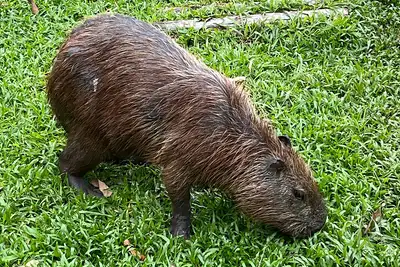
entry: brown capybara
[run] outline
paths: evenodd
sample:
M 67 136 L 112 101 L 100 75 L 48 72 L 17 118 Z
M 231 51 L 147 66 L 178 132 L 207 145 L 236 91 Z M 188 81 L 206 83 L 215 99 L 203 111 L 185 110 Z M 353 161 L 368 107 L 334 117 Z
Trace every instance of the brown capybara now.
M 68 39 L 62 46 L 55 60 L 47 85 L 49 101 L 57 118 L 68 134 L 67 144 L 59 159 L 60 169 L 67 174 L 69 183 L 88 194 L 101 195 L 83 176 L 102 162 L 118 159 L 132 158 L 158 165 L 162 172 L 162 177 L 173 206 L 171 233 L 189 238 L 190 233 L 190 190 L 195 184 L 220 188 L 232 197 L 242 212 L 261 222 L 274 226 L 287 235 L 302 237 L 309 236 L 323 227 L 327 214 L 323 199 L 309 167 L 293 149 L 288 137 L 277 136 L 271 124 L 257 115 L 249 98 L 238 83 L 209 68 L 176 44 L 173 40 L 150 24 L 123 15 L 101 15 L 88 20 L 73 30 Z

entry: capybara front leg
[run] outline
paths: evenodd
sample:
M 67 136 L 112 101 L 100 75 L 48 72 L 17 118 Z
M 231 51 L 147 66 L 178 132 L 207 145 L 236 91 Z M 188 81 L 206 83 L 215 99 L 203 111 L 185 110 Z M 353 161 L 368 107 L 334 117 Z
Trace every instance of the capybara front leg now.
M 191 225 L 190 220 L 190 194 L 189 192 L 187 197 L 181 199 L 177 198 L 173 199 L 171 197 L 172 203 L 172 216 L 171 231 L 172 235 L 177 236 L 183 236 L 187 240 L 190 236 Z
M 172 203 L 172 211 L 171 234 L 174 236 L 182 236 L 187 240 L 190 236 L 191 225 L 190 220 L 191 213 L 190 202 L 190 185 L 184 184 L 179 184 L 179 176 L 173 176 L 167 175 L 163 172 L 164 183 L 165 185 Z

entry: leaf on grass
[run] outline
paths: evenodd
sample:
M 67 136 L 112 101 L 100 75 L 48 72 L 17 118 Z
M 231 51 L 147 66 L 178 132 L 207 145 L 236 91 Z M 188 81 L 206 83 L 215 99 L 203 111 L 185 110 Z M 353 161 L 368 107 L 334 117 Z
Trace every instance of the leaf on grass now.
M 231 80 L 237 83 L 242 83 L 246 81 L 246 77 L 244 76 L 238 76 L 230 79 L 233 79 Z
M 40 261 L 38 260 L 32 260 L 28 261 L 25 265 L 22 266 L 25 267 L 34 267 L 39 266 Z
M 91 180 L 90 182 L 94 187 L 99 188 L 99 180 L 95 179 L 96 180 Z
M 367 226 L 366 227 L 363 234 L 366 235 L 370 232 L 372 231 L 372 230 L 380 219 L 382 218 L 382 206 L 380 207 L 372 213 L 371 219 Z
M 99 188 L 99 189 L 105 197 L 110 197 L 112 194 L 112 192 L 106 184 L 100 180 L 96 179 L 90 182 L 94 187 Z
M 123 241 L 123 245 L 126 246 L 130 254 L 138 258 L 140 259 L 138 260 L 144 261 L 146 258 L 146 256 L 142 254 L 133 247 L 128 239 L 127 239 Z
M 138 251 L 133 248 L 130 248 L 129 251 L 131 254 L 132 255 L 139 258 L 139 260 L 143 261 L 147 258 L 145 256 Z
M 36 15 L 39 13 L 39 10 L 35 2 L 33 1 L 35 0 L 31 0 L 29 1 L 31 5 L 31 9 L 33 14 Z

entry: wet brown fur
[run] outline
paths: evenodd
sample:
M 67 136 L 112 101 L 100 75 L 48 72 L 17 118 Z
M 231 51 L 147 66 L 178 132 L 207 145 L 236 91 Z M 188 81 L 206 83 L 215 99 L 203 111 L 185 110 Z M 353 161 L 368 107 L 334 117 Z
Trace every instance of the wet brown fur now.
M 119 158 L 133 157 L 153 163 L 161 168 L 164 182 L 171 198 L 178 198 L 194 185 L 206 185 L 220 188 L 228 193 L 235 200 L 242 211 L 254 218 L 274 226 L 286 233 L 296 236 L 308 235 L 320 228 L 325 220 L 326 213 L 322 198 L 308 166 L 291 147 L 283 144 L 278 138 L 269 122 L 258 117 L 246 93 L 230 79 L 209 68 L 184 50 L 163 33 L 146 23 L 120 15 L 101 15 L 89 20 L 74 30 L 61 48 L 55 62 L 47 85 L 50 104 L 58 120 L 68 133 L 68 145 L 61 158 L 69 161 L 66 171 L 83 173 L 94 168 L 98 163 Z M 305 204 L 296 203 L 291 188 L 300 188 L 306 192 Z M 281 159 L 286 166 L 278 174 L 268 166 L 275 159 Z

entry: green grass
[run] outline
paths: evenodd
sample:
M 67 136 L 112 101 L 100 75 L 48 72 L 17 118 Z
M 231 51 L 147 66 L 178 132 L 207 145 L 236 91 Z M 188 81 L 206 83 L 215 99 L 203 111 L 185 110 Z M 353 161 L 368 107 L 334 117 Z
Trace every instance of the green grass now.
M 65 135 L 52 119 L 45 92 L 45 73 L 50 70 L 52 61 L 69 30 L 85 17 L 110 10 L 131 15 L 150 22 L 166 20 L 241 14 L 267 11 L 314 8 L 295 0 L 256 2 L 232 1 L 224 7 L 209 4 L 214 1 L 60 1 L 36 0 L 41 12 L 33 17 L 26 1 L 0 1 L 0 266 L 18 266 L 36 258 L 42 266 L 161 266 L 273 266 L 399 266 L 400 252 L 400 203 L 400 1 L 353 1 L 349 3 L 326 1 L 313 7 L 349 6 L 350 17 L 310 19 L 233 29 L 200 31 L 186 30 L 171 33 L 181 44 L 212 67 L 230 76 L 247 76 L 249 89 L 260 113 L 273 121 L 279 132 L 288 134 L 298 149 L 312 166 L 329 208 L 329 219 L 322 231 L 305 240 L 294 240 L 283 236 L 271 229 L 253 222 L 235 210 L 233 203 L 217 191 L 194 191 L 193 220 L 194 234 L 189 242 L 171 237 L 168 231 L 171 207 L 157 170 L 152 167 L 103 165 L 89 175 L 100 178 L 110 185 L 114 193 L 110 199 L 97 199 L 81 195 L 66 185 L 65 177 L 60 176 L 57 166 L 57 155 L 65 145 Z M 367 236 L 362 234 L 374 211 L 383 204 L 383 218 Z M 136 249 L 147 256 L 144 263 L 130 255 L 121 243 L 128 238 Z M 205 8 L 188 8 L 176 15 L 170 8 L 183 3 L 187 6 L 210 5 Z

